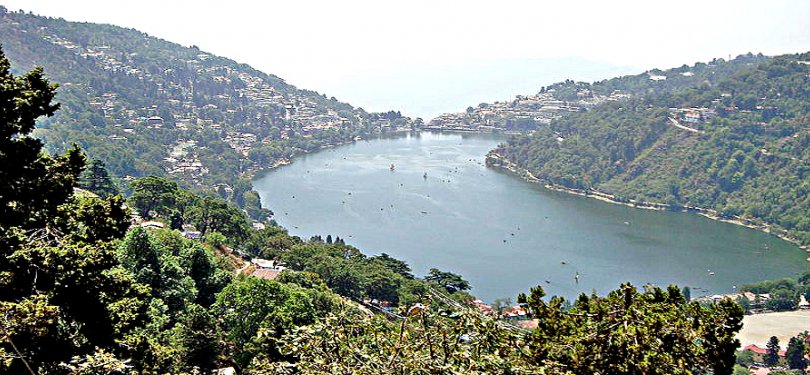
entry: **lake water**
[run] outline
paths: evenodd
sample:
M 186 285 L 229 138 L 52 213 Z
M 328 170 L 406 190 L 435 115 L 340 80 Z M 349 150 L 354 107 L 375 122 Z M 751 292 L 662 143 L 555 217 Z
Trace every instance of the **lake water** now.
M 461 274 L 473 285 L 472 293 L 488 302 L 501 297 L 512 297 L 540 284 L 550 293 L 573 298 L 580 292 L 605 294 L 627 280 L 638 285 L 645 284 L 691 286 L 693 296 L 734 291 L 734 285 L 793 275 L 807 269 L 806 253 L 796 246 L 754 230 L 690 214 L 642 210 L 551 191 L 484 165 L 484 155 L 502 139 L 488 134 L 422 133 L 363 141 L 296 158 L 292 164 L 273 170 L 253 182 L 265 206 L 274 211 L 276 221 L 296 236 L 337 235 L 370 256 L 384 252 L 408 262 L 419 277 L 432 267 Z

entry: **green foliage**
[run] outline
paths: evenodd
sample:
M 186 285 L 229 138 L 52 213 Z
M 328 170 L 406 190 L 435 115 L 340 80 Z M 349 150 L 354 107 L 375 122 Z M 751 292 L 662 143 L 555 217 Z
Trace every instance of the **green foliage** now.
M 163 217 L 168 217 L 176 202 L 179 191 L 177 183 L 171 181 L 163 178 L 153 176 L 149 176 L 133 181 L 130 186 L 132 193 L 129 199 L 135 208 L 142 214 L 144 218 Z
M 191 278 L 181 266 L 178 258 L 171 253 L 173 249 L 167 248 L 158 242 L 144 230 L 140 228 L 134 228 L 122 242 L 119 252 L 119 259 L 122 265 L 134 275 L 137 281 L 149 286 L 153 297 L 165 301 L 170 313 L 182 310 L 194 300 L 197 291 Z
M 743 285 L 740 290 L 747 291 L 759 294 L 770 294 L 770 298 L 764 305 L 771 310 L 780 311 L 793 310 L 797 307 L 800 295 L 810 296 L 810 272 L 806 272 L 797 279 L 791 278 L 785 278 L 774 280 L 768 280 L 760 282 Z M 749 304 L 753 301 L 744 301 L 745 304 Z
M 110 177 L 103 161 L 97 159 L 93 159 L 79 177 L 79 187 L 85 189 L 102 197 L 108 197 L 118 195 L 119 191 Z
M 206 197 L 188 208 L 185 216 L 189 222 L 193 223 L 203 234 L 210 232 L 219 232 L 233 240 L 240 240 L 245 239 L 248 235 L 248 228 L 247 219 L 242 211 L 225 201 L 208 197 Z
M 364 374 L 426 374 L 449 373 L 488 374 L 536 374 L 540 368 L 532 367 L 521 354 L 522 333 L 505 329 L 496 322 L 473 312 L 454 313 L 452 317 L 435 307 L 429 306 L 423 310 L 417 309 L 399 324 L 389 322 L 379 317 L 341 311 L 310 326 L 298 328 L 280 342 L 283 352 L 295 358 L 294 362 L 272 362 L 258 360 L 253 362 L 249 371 L 255 374 L 264 373 L 287 374 L 330 374 L 341 373 Z
M 747 367 L 736 364 L 738 365 L 735 365 L 733 370 L 732 375 L 749 375 L 750 373 Z
M 413 279 L 414 277 L 411 271 L 412 271 L 410 267 L 406 262 L 396 259 L 385 253 L 382 253 L 378 256 L 370 257 L 370 261 L 373 262 L 378 263 L 384 267 L 406 278 Z
M 253 254 L 262 258 L 271 259 L 277 258 L 283 253 L 293 248 L 294 245 L 300 243 L 300 238 L 289 236 L 286 229 L 279 226 L 267 226 L 265 229 L 250 231 L 250 237 L 244 242 L 243 247 L 248 253 Z
M 423 278 L 427 282 L 441 286 L 451 293 L 468 290 L 471 288 L 470 284 L 459 275 L 449 272 L 441 271 L 435 268 L 431 268 L 428 274 Z
M 119 246 L 118 257 L 121 263 L 138 281 L 149 286 L 151 293 L 148 312 L 149 323 L 126 338 L 127 345 L 134 348 L 133 356 L 139 371 L 154 372 L 181 372 L 190 368 L 211 369 L 218 363 L 224 334 L 217 326 L 215 317 L 209 309 L 216 299 L 216 295 L 232 281 L 232 275 L 219 267 L 210 250 L 201 243 L 183 238 L 174 230 L 146 230 L 135 228 L 129 232 Z
M 766 345 L 766 353 L 763 359 L 765 364 L 769 366 L 776 366 L 779 362 L 779 354 L 778 354 L 780 350 L 779 341 L 776 336 L 772 336 Z
M 277 359 L 281 357 L 277 347 L 277 339 L 295 327 L 314 323 L 317 317 L 322 316 L 331 311 L 338 302 L 326 293 L 274 281 L 252 278 L 247 278 L 228 285 L 217 297 L 217 301 L 213 307 L 215 312 L 220 318 L 220 325 L 233 345 L 232 358 L 242 366 L 246 365 L 257 355 L 261 354 L 269 359 Z
M 222 233 L 216 232 L 209 232 L 204 237 L 205 241 L 215 247 L 220 247 L 225 245 L 227 241 L 227 239 Z
M 714 305 L 704 307 L 695 302 L 687 303 L 677 287 L 672 286 L 665 290 L 655 287 L 647 287 L 642 293 L 629 284 L 625 285 L 603 297 L 581 295 L 568 310 L 562 298 L 554 297 L 547 302 L 542 299 L 545 294 L 540 287 L 533 288 L 529 296 L 521 295 L 517 302 L 525 303 L 534 318 L 538 320 L 538 327 L 533 333 L 529 346 L 533 360 L 537 363 L 553 364 L 561 371 L 576 373 L 653 373 L 686 374 L 710 369 L 716 374 L 731 374 L 739 342 L 734 337 L 742 326 L 742 309 L 730 300 L 724 300 Z
M 213 232 L 218 232 L 233 241 L 240 241 L 247 238 L 249 234 L 249 225 L 244 212 L 233 205 L 221 199 L 208 196 L 202 197 L 191 192 L 180 188 L 175 182 L 159 177 L 151 176 L 132 181 L 131 188 L 133 192 L 129 199 L 133 206 L 146 218 L 160 217 L 171 220 L 173 228 L 179 226 L 183 223 L 193 224 L 204 235 Z
M 312 272 L 318 275 L 333 292 L 358 301 L 366 299 L 384 301 L 397 305 L 402 297 L 411 300 L 416 296 L 411 292 L 416 290 L 410 282 L 410 269 L 406 263 L 386 255 L 377 257 L 367 258 L 355 248 L 341 243 L 329 243 L 321 241 L 319 236 L 313 237 L 310 241 L 304 242 L 297 238 L 288 236 L 286 232 L 271 227 L 256 233 L 250 243 L 252 248 L 263 248 L 262 254 L 281 254 L 276 257 L 293 270 Z
M 749 350 L 745 350 L 743 351 L 738 351 L 736 354 L 736 359 L 735 361 L 737 364 L 747 368 L 754 364 L 754 359 L 753 352 Z
M 73 197 L 73 188 L 84 166 L 85 157 L 75 146 L 62 156 L 52 157 L 42 152 L 42 143 L 29 136 L 38 117 L 53 115 L 58 106 L 51 104 L 56 87 L 43 78 L 42 69 L 35 69 L 19 77 L 9 73 L 9 61 L 0 53 L 0 186 L 0 333 L 0 352 L 3 356 L 0 371 L 8 373 L 41 372 L 55 372 L 60 362 L 68 361 L 73 355 L 84 355 L 98 348 L 122 353 L 127 351 L 117 343 L 133 329 L 143 323 L 146 291 L 117 265 L 111 242 L 123 235 L 126 213 L 120 208 L 121 200 L 115 198 L 104 201 L 94 198 Z
M 792 337 L 789 342 L 786 351 L 786 358 L 789 369 L 801 370 L 805 370 L 807 366 L 807 361 L 805 358 L 805 346 L 804 341 L 799 337 Z
M 397 374 L 471 373 L 476 374 L 644 374 L 687 374 L 702 373 L 731 374 L 734 368 L 735 351 L 739 344 L 733 337 L 741 327 L 742 310 L 729 300 L 705 307 L 697 303 L 687 303 L 676 286 L 663 290 L 651 287 L 641 294 L 628 284 L 624 286 L 604 297 L 582 295 L 569 310 L 563 310 L 563 299 L 555 297 L 546 303 L 541 287 L 532 289 L 531 296 L 520 296 L 538 322 L 538 330 L 527 331 L 484 317 L 479 313 L 443 299 L 425 299 L 411 307 L 402 320 L 391 322 L 380 318 L 340 311 L 312 325 L 296 329 L 280 340 L 281 352 L 295 359 L 272 363 L 259 357 L 250 364 L 249 373 L 312 374 L 349 373 L 364 374 L 392 373 Z
M 764 59 L 746 57 L 734 68 L 690 86 L 660 82 L 617 79 L 612 83 L 596 83 L 590 88 L 597 91 L 600 86 L 635 92 L 635 98 L 601 104 L 588 111 L 568 114 L 528 136 L 515 136 L 492 152 L 545 182 L 575 189 L 593 189 L 613 195 L 619 201 L 631 200 L 667 204 L 673 208 L 694 207 L 712 210 L 722 217 L 740 217 L 756 224 L 771 224 L 771 232 L 795 238 L 806 244 L 810 243 L 810 222 L 806 218 L 810 208 L 810 170 L 805 166 L 810 158 L 810 136 L 806 126 L 810 113 L 810 67 L 799 62 L 810 58 L 807 53 Z M 676 128 L 671 122 L 678 117 L 669 108 L 700 108 L 716 114 L 691 125 L 697 132 Z M 634 82 L 641 85 L 638 89 L 621 87 Z M 655 89 L 645 90 L 644 85 L 655 85 Z M 718 63 L 717 70 L 725 63 Z

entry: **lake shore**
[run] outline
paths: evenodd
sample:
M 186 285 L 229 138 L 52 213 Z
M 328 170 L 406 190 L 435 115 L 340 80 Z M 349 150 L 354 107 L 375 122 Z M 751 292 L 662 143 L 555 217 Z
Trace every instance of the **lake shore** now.
M 810 253 L 808 246 L 803 246 L 798 239 L 772 231 L 769 224 L 759 224 L 744 218 L 736 217 L 730 218 L 722 217 L 714 210 L 704 208 L 687 206 L 683 207 L 673 207 L 669 204 L 631 200 L 620 200 L 613 195 L 593 189 L 586 190 L 573 188 L 547 183 L 536 177 L 527 169 L 520 167 L 496 153 L 490 152 L 486 157 L 486 165 L 503 169 L 527 181 L 543 185 L 546 189 L 585 197 L 609 203 L 644 209 L 662 211 L 666 210 L 680 212 L 694 213 L 716 221 L 725 222 L 761 231 L 775 236 L 783 240 L 796 245 L 801 249 Z M 810 263 L 810 256 L 806 259 Z

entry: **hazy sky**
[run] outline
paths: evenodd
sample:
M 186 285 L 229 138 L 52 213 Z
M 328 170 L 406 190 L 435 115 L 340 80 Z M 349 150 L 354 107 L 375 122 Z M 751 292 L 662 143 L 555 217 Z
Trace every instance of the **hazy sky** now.
M 441 111 L 460 110 L 458 99 L 477 100 L 505 99 L 514 94 L 526 93 L 526 81 L 533 87 L 558 81 L 566 73 L 539 74 L 545 61 L 563 65 L 572 60 L 572 78 L 587 79 L 610 78 L 599 74 L 638 73 L 651 68 L 666 68 L 749 52 L 774 54 L 810 51 L 810 0 L 786 1 L 521 1 L 371 0 L 216 1 L 150 0 L 128 1 L 0 0 L 9 10 L 23 10 L 69 20 L 106 23 L 135 28 L 158 37 L 225 56 L 279 76 L 296 86 L 316 90 L 367 109 L 380 110 L 387 106 L 403 110 L 407 114 L 429 117 Z M 454 96 L 430 109 L 413 93 L 424 92 L 426 100 Z M 496 71 L 501 67 L 513 73 L 507 81 Z M 486 85 L 499 88 L 498 92 L 484 90 Z M 581 69 L 583 65 L 594 66 L 594 70 Z M 526 68 L 525 82 L 519 78 Z M 485 86 L 477 81 L 490 79 Z

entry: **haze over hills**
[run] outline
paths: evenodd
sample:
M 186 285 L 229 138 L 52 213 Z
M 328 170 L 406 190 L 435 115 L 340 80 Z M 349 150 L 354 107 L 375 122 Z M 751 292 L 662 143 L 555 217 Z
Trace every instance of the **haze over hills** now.
M 358 103 L 363 103 L 364 109 L 377 111 L 394 109 L 412 117 L 420 117 L 427 121 L 443 113 L 460 111 L 470 105 L 497 100 L 505 100 L 519 93 L 535 92 L 540 87 L 568 79 L 589 82 L 637 72 L 634 68 L 574 57 L 535 59 L 499 59 L 493 57 L 472 62 L 419 64 L 396 70 L 375 70 L 347 79 L 337 80 L 329 85 L 333 94 L 339 97 L 351 98 Z

